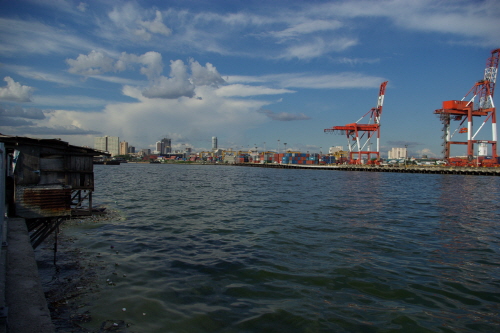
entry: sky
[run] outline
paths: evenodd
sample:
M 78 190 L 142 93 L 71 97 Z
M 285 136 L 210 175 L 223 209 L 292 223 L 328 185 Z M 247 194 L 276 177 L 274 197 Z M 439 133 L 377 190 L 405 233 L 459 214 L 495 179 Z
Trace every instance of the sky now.
M 381 152 L 384 157 L 392 147 L 408 147 L 409 156 L 442 157 L 442 124 L 434 113 L 445 100 L 460 100 L 484 74 L 485 64 L 493 49 L 500 48 L 500 0 L 441 0 L 357 0 L 321 1 L 317 0 L 211 1 L 187 0 L 130 1 L 0 0 L 0 134 L 40 138 L 59 138 L 73 145 L 93 147 L 95 136 L 117 136 L 137 149 L 154 148 L 156 142 L 166 137 L 171 139 L 174 149 L 191 148 L 195 151 L 210 150 L 213 136 L 217 137 L 219 148 L 241 150 L 256 147 L 260 150 L 290 149 L 309 153 L 326 152 L 330 146 L 347 146 L 346 136 L 325 133 L 324 129 L 355 122 L 376 106 L 380 83 L 388 81 L 381 120 Z M 480 132 L 486 140 L 491 137 L 491 125 Z M 453 148 L 452 155 L 460 155 L 463 151 Z

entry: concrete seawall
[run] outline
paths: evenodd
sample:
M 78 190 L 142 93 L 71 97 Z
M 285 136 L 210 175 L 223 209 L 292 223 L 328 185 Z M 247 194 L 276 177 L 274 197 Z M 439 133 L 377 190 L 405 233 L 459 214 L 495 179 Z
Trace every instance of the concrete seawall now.
M 500 168 L 490 167 L 460 167 L 438 166 L 422 166 L 388 167 L 361 165 L 309 165 L 287 164 L 269 164 L 247 163 L 242 163 L 240 164 L 219 164 L 223 165 L 274 168 L 291 169 L 303 169 L 326 170 L 349 171 L 380 172 L 413 173 L 440 174 L 472 175 L 495 176 L 500 176 Z
M 0 332 L 19 333 L 53 333 L 55 329 L 53 324 L 39 277 L 38 270 L 26 225 L 25 220 L 21 218 L 10 218 L 4 220 L 7 225 L 7 241 L 6 246 L 2 248 L 2 255 L 4 259 L 1 268 L 4 279 L 0 285 L 3 297 L 2 301 L 5 305 L 4 312 L 7 316 L 0 324 Z

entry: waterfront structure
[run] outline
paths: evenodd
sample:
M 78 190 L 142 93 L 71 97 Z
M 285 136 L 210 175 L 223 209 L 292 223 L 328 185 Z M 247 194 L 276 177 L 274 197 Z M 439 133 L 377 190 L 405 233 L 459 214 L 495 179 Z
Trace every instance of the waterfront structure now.
M 94 149 L 99 150 L 104 152 L 108 152 L 111 156 L 115 156 L 120 154 L 120 144 L 119 137 L 109 136 L 106 136 L 102 137 L 94 137 Z
M 380 123 L 384 100 L 386 86 L 389 81 L 386 81 L 381 83 L 378 96 L 377 106 L 372 108 L 362 117 L 354 123 L 347 124 L 343 126 L 334 126 L 331 128 L 325 129 L 324 132 L 337 132 L 346 135 L 348 144 L 349 156 L 350 163 L 355 164 L 364 164 L 364 157 L 370 163 L 371 156 L 374 155 L 378 164 L 380 160 Z M 372 151 L 370 139 L 376 135 L 376 146 L 375 151 Z M 360 121 L 368 116 L 368 124 L 360 124 Z M 358 155 L 356 160 L 353 155 Z
M 443 136 L 444 140 L 443 147 L 443 154 L 448 163 L 453 164 L 467 165 L 468 164 L 474 165 L 478 162 L 474 160 L 474 144 L 480 144 L 482 143 L 491 145 L 491 152 L 493 164 L 497 164 L 497 140 L 496 109 L 493 100 L 497 74 L 500 58 L 500 49 L 491 50 L 491 56 L 487 61 L 483 79 L 476 82 L 467 94 L 460 100 L 448 100 L 442 102 L 442 109 L 435 110 L 434 114 L 438 115 L 443 125 Z M 453 158 L 450 158 L 451 144 L 467 145 L 467 158 L 452 162 Z M 479 140 L 477 136 L 483 127 L 489 120 L 491 123 L 491 140 Z M 477 129 L 473 129 L 473 120 L 474 116 L 476 124 L 479 117 L 485 118 L 481 125 Z M 451 126 L 451 121 L 458 121 L 459 123 L 456 130 L 452 131 Z M 478 97 L 478 103 L 474 105 L 476 97 Z M 452 138 L 457 134 L 457 139 Z
M 128 143 L 129 142 L 123 141 L 121 142 L 120 143 L 120 150 L 119 154 L 122 155 L 128 155 L 129 151 L 128 152 L 129 148 Z
M 1 164 L 5 165 L 5 172 L 2 176 L 6 177 L 5 188 L 7 207 L 7 215 L 20 217 L 26 219 L 32 245 L 35 249 L 44 239 L 57 229 L 63 220 L 71 216 L 92 214 L 92 193 L 94 189 L 93 158 L 103 153 L 90 148 L 74 146 L 58 139 L 38 139 L 0 135 L 0 141 L 4 146 Z
M 388 159 L 405 159 L 407 156 L 407 148 L 395 148 L 393 147 L 388 153 Z

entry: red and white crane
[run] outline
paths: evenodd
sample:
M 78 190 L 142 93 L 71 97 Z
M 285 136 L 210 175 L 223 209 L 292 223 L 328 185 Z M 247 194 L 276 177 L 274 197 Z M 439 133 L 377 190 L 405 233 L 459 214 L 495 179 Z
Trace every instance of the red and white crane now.
M 435 110 L 434 114 L 438 114 L 443 124 L 443 133 L 444 144 L 443 155 L 449 164 L 466 165 L 474 165 L 478 162 L 474 160 L 474 144 L 491 144 L 491 154 L 493 163 L 497 164 L 497 139 L 496 110 L 493 99 L 500 56 L 500 49 L 496 49 L 491 52 L 491 57 L 487 59 L 486 66 L 483 79 L 476 82 L 467 94 L 460 101 L 456 100 L 452 100 L 444 101 L 442 109 Z M 467 160 L 463 160 L 450 158 L 451 144 L 467 145 Z M 491 140 L 481 140 L 477 139 L 478 135 L 485 125 L 491 121 Z M 473 127 L 473 117 L 486 117 L 474 133 Z M 451 120 L 460 122 L 452 134 L 451 127 Z M 452 139 L 455 135 L 463 137 L 466 136 L 466 139 Z M 474 105 L 477 96 L 478 104 Z M 467 126 L 463 125 L 467 120 Z
M 363 155 L 366 155 L 368 163 L 371 163 L 371 155 L 375 155 L 376 163 L 380 160 L 380 124 L 385 93 L 386 86 L 388 81 L 381 83 L 378 97 L 377 106 L 373 108 L 357 121 L 343 126 L 334 126 L 331 128 L 323 130 L 326 132 L 345 134 L 347 136 L 349 156 L 349 160 L 351 164 L 363 164 Z M 376 151 L 371 151 L 371 140 L 376 134 Z M 368 124 L 359 123 L 365 118 L 369 116 Z M 357 159 L 353 158 L 357 153 Z

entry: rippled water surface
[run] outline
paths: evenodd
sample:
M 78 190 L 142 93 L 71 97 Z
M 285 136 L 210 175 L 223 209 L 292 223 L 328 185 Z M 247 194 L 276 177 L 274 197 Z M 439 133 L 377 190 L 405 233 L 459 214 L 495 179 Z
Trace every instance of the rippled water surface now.
M 106 267 L 98 278 L 103 287 L 84 310 L 90 311 L 93 320 L 86 327 L 97 327 L 106 319 L 125 320 L 133 332 L 431 332 L 500 331 L 500 239 L 499 235 L 500 181 L 498 177 L 274 169 L 222 166 L 134 164 L 123 164 L 119 166 L 95 165 L 96 188 L 93 201 L 119 212 L 120 218 L 91 226 L 75 226 L 65 232 L 79 235 L 75 245 L 84 249 L 87 256 L 102 256 L 101 265 Z M 106 279 L 111 279 L 114 285 L 106 285 Z

